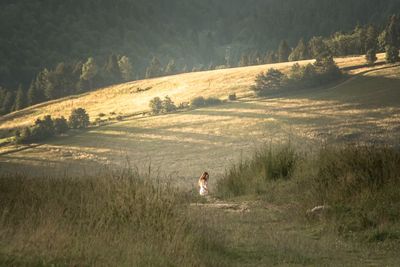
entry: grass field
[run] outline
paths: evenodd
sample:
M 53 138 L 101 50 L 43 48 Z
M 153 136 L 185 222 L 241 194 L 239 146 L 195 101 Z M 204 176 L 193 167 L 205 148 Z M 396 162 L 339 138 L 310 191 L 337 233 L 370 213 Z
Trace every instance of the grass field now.
M 252 98 L 249 88 L 256 74 L 271 66 L 259 66 L 186 74 L 124 84 L 100 90 L 75 98 L 37 106 L 3 117 L 0 128 L 16 127 L 33 120 L 35 116 L 49 113 L 57 115 L 66 115 L 73 106 L 81 106 L 89 110 L 92 117 L 101 112 L 108 114 L 112 111 L 125 114 L 147 110 L 148 100 L 155 96 L 170 95 L 175 102 L 187 101 L 198 95 L 226 98 L 229 92 L 233 91 L 243 98 L 221 105 L 159 116 L 138 116 L 127 118 L 123 121 L 54 139 L 36 147 L 0 156 L 0 165 L 3 170 L 20 170 L 26 169 L 41 171 L 44 166 L 50 166 L 57 170 L 64 169 L 70 173 L 79 172 L 90 172 L 93 167 L 103 166 L 114 167 L 135 166 L 145 170 L 149 167 L 160 175 L 172 175 L 179 178 L 181 184 L 190 187 L 201 172 L 208 169 L 212 176 L 218 178 L 229 164 L 252 151 L 262 143 L 269 142 L 275 143 L 290 139 L 308 149 L 315 143 L 328 142 L 371 141 L 389 143 L 398 142 L 400 134 L 400 105 L 398 101 L 400 94 L 400 67 L 383 65 L 372 68 L 362 66 L 364 59 L 359 57 L 336 60 L 343 67 L 351 68 L 350 74 L 354 76 L 337 85 L 319 89 L 285 92 L 272 98 L 264 99 Z M 149 86 L 153 88 L 145 92 L 129 94 L 130 90 L 138 87 L 143 88 Z M 16 148 L 12 145 L 1 148 L 3 153 Z M 284 63 L 273 66 L 280 68 L 288 67 L 292 63 Z
M 70 133 L 30 147 L 7 145 L 0 147 L 0 174 L 2 205 L 0 224 L 0 238 L 7 241 L 0 245 L 0 265 L 17 266 L 76 266 L 94 265 L 161 266 L 169 265 L 219 266 L 399 266 L 398 247 L 398 224 L 382 224 L 359 233 L 356 238 L 341 236 L 321 221 L 306 221 L 305 210 L 319 204 L 314 200 L 301 204 L 299 199 L 311 192 L 307 187 L 312 169 L 304 165 L 301 179 L 278 181 L 266 184 L 266 192 L 263 196 L 244 195 L 222 200 L 200 199 L 187 193 L 195 184 L 199 175 L 205 170 L 209 171 L 211 194 L 217 190 L 217 182 L 233 164 L 250 155 L 263 144 L 290 143 L 299 151 L 310 154 L 322 144 L 359 142 L 398 145 L 400 135 L 400 66 L 379 64 L 374 67 L 364 66 L 363 56 L 336 60 L 349 76 L 338 83 L 321 88 L 282 92 L 269 98 L 254 98 L 249 89 L 258 73 L 272 67 L 286 69 L 293 63 L 288 63 L 185 74 L 118 85 L 82 95 L 42 104 L 1 117 L 0 129 L 3 133 L 33 122 L 34 118 L 49 114 L 54 116 L 67 115 L 73 107 L 82 107 L 88 110 L 93 121 L 102 112 L 108 117 L 125 116 L 122 121 L 114 120 L 103 126 Z M 177 103 L 188 101 L 197 96 L 226 98 L 230 92 L 235 92 L 240 98 L 219 105 L 156 116 L 128 115 L 148 111 L 148 102 L 152 97 L 169 95 Z M 172 187 L 156 187 L 125 176 L 112 175 L 112 169 L 125 170 L 126 167 L 139 171 L 142 177 L 173 179 Z M 387 231 L 397 238 L 379 240 Z M 385 205 L 384 201 L 371 201 L 370 205 L 374 204 Z M 151 88 L 147 91 L 136 93 L 137 88 Z M 399 196 L 394 189 L 391 196 Z

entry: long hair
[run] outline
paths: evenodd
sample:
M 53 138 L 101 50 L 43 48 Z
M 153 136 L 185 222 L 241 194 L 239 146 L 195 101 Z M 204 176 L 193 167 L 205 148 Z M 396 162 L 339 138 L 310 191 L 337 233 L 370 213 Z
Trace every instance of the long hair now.
M 208 172 L 204 172 L 200 177 L 198 183 L 200 187 L 201 185 L 204 181 L 208 181 L 209 177 L 209 176 Z

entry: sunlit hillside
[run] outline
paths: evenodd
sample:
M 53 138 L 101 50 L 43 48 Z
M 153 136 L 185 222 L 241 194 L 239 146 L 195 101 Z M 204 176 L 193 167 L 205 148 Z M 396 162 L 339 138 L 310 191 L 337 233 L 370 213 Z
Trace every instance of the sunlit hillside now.
M 169 95 L 177 103 L 189 100 L 198 95 L 227 98 L 228 93 L 233 92 L 245 97 L 221 105 L 164 115 L 154 116 L 134 116 L 70 136 L 60 137 L 29 149 L 13 152 L 14 146 L 2 147 L 3 152 L 11 152 L 0 157 L 2 163 L 8 162 L 7 169 L 22 169 L 27 166 L 30 170 L 40 170 L 44 164 L 58 170 L 63 167 L 72 173 L 76 171 L 98 171 L 92 166 L 134 166 L 144 170 L 151 166 L 152 171 L 161 175 L 170 174 L 180 178 L 180 182 L 187 186 L 191 185 L 198 174 L 207 169 L 216 179 L 232 161 L 248 154 L 263 143 L 277 142 L 289 139 L 309 149 L 313 143 L 342 141 L 349 142 L 355 141 L 394 142 L 400 138 L 400 108 L 397 100 L 400 94 L 400 67 L 393 65 L 379 65 L 373 68 L 362 67 L 363 57 L 341 59 L 336 60 L 341 67 L 352 67 L 350 73 L 354 76 L 336 85 L 310 90 L 286 93 L 278 97 L 262 99 L 252 97 L 249 88 L 256 74 L 272 66 L 260 66 L 185 74 L 123 84 L 79 96 L 37 106 L 6 116 L 1 125 L 3 129 L 16 127 L 31 123 L 36 117 L 50 114 L 54 116 L 67 115 L 73 107 L 85 107 L 93 119 L 100 113 L 128 114 L 148 110 L 148 103 L 151 97 Z M 137 87 L 152 87 L 147 92 L 135 93 Z M 283 70 L 293 63 L 273 65 Z
M 236 68 L 190 73 L 138 81 L 113 86 L 88 93 L 48 102 L 27 108 L 23 110 L 4 116 L 0 120 L 0 130 L 9 129 L 13 129 L 32 124 L 35 119 L 50 114 L 54 117 L 63 116 L 67 117 L 73 108 L 82 107 L 86 109 L 91 117 L 92 121 L 101 113 L 108 114 L 112 112 L 122 115 L 126 115 L 149 110 L 148 104 L 151 99 L 158 96 L 163 97 L 169 95 L 176 104 L 189 101 L 196 96 L 202 96 L 206 97 L 213 96 L 223 99 L 227 98 L 229 93 L 234 92 L 240 97 L 250 95 L 249 87 L 253 84 L 255 76 L 261 72 L 265 71 L 269 68 L 276 68 L 284 71 L 294 64 L 294 62 L 275 64 L 254 66 L 250 67 Z M 363 57 L 349 57 L 347 58 L 340 58 L 336 60 L 340 67 L 350 67 L 366 63 Z M 313 61 L 301 61 L 300 64 L 306 64 Z M 382 53 L 379 57 L 382 60 L 384 56 Z

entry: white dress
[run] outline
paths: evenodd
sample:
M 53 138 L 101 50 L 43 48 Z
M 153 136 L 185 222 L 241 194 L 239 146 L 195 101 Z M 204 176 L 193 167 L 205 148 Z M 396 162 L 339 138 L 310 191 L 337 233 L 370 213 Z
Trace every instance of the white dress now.
M 208 195 L 208 182 L 204 180 L 199 183 L 200 189 L 199 193 L 203 196 Z

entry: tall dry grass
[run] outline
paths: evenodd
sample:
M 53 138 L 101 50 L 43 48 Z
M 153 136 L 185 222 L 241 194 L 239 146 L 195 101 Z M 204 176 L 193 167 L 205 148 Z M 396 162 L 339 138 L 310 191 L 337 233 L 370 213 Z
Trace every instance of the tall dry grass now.
M 306 216 L 306 210 L 322 205 L 326 207 L 324 214 L 318 216 L 340 233 L 346 235 L 352 235 L 352 233 L 366 233 L 370 241 L 382 241 L 387 239 L 400 240 L 400 150 L 391 147 L 372 145 L 352 145 L 323 147 L 314 152 L 306 153 L 298 151 L 289 145 L 273 148 L 267 147 L 254 153 L 253 157 L 248 160 L 242 160 L 226 171 L 225 175 L 218 183 L 217 187 L 218 195 L 223 198 L 228 198 L 246 195 L 255 195 L 270 201 L 292 204 L 302 216 Z
M 209 233 L 207 228 L 198 224 L 190 217 L 187 197 L 178 190 L 169 185 L 158 182 L 154 183 L 147 177 L 142 178 L 138 173 L 130 171 L 117 174 L 108 173 L 97 177 L 80 177 L 76 178 L 58 177 L 31 178 L 25 175 L 9 175 L 0 177 L 0 265 L 9 266 L 213 266 L 223 264 L 215 261 L 211 255 L 217 253 L 222 238 L 214 239 L 215 235 Z

